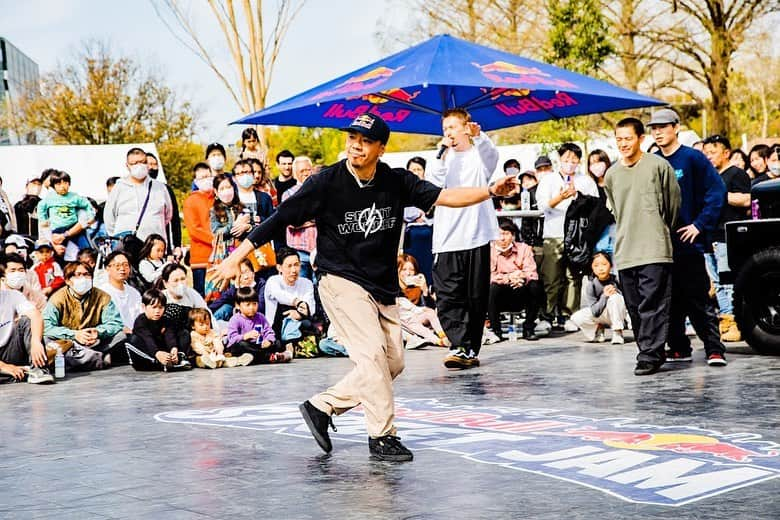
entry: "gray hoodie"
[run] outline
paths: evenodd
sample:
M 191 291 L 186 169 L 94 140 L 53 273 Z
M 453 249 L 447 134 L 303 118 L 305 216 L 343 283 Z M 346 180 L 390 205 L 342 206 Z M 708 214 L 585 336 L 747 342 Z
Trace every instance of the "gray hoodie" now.
M 141 220 L 137 235 L 139 239 L 144 240 L 151 234 L 156 233 L 166 238 L 166 228 L 172 217 L 172 203 L 165 184 L 147 177 L 142 184 L 135 184 L 126 176 L 117 181 L 107 200 L 104 212 L 104 220 L 106 229 L 110 236 L 115 236 L 124 232 L 134 232 L 149 188 L 149 183 L 152 183 L 146 210 Z

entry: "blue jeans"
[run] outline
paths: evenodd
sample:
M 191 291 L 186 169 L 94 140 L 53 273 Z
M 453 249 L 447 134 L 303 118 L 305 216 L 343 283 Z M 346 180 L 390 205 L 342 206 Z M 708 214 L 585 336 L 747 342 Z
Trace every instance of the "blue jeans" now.
M 214 319 L 219 320 L 225 321 L 229 321 L 232 317 L 234 313 L 234 306 L 229 304 L 224 304 L 215 311 L 213 313 Z
M 720 310 L 719 315 L 733 315 L 733 286 L 730 284 L 720 284 L 719 272 L 731 271 L 728 264 L 727 245 L 723 242 L 714 242 L 714 253 L 705 255 L 707 268 L 709 274 L 715 287 L 718 304 Z
M 316 284 L 316 281 L 310 261 L 311 258 L 310 253 L 302 250 L 296 250 L 298 254 L 301 263 L 300 276 L 310 280 Z
M 69 241 L 77 245 L 79 250 L 87 248 L 91 248 L 92 246 L 86 234 L 86 230 L 82 230 L 81 232 L 66 239 L 65 244 Z M 69 230 L 73 226 L 64 226 L 52 230 L 52 234 L 63 234 Z

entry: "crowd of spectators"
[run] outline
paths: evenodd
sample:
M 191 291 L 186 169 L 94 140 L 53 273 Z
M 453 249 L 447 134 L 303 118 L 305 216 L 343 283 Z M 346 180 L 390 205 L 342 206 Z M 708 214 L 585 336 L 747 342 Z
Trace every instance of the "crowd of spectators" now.
M 228 172 L 225 148 L 217 142 L 208 146 L 204 160 L 193 165 L 191 192 L 183 199 L 182 220 L 171 188 L 157 180 L 158 158 L 136 147 L 126 153 L 127 174 L 108 179 L 104 204 L 79 195 L 77 176 L 51 168 L 27 182 L 24 197 L 13 204 L 0 187 L 3 252 L 0 264 L 0 380 L 27 380 L 34 384 L 54 381 L 49 369 L 59 350 L 69 370 L 95 370 L 128 363 L 138 370 L 166 371 L 290 362 L 295 357 L 346 354 L 319 303 L 316 269 L 317 227 L 314 221 L 291 227 L 242 262 L 240 275 L 226 287 L 213 285 L 207 270 L 225 259 L 256 225 L 273 216 L 277 206 L 293 196 L 318 169 L 310 158 L 283 150 L 275 156 L 275 179 L 254 129 L 243 131 L 240 157 Z M 615 260 L 616 232 L 606 181 L 615 168 L 607 152 L 593 149 L 586 155 L 576 143 L 562 143 L 553 157 L 542 155 L 526 170 L 514 158 L 503 165 L 504 174 L 518 176 L 523 192 L 495 203 L 500 236 L 490 244 L 490 279 L 484 343 L 500 342 L 517 330 L 516 340 L 531 341 L 554 330 L 567 333 L 581 332 L 587 341 L 604 342 L 608 331 L 613 344 L 622 344 L 632 326 Z M 708 192 L 719 204 L 708 201 L 709 221 L 686 215 L 696 232 L 691 242 L 704 256 L 713 287 L 712 306 L 719 311 L 721 341 L 740 340 L 733 316 L 730 287 L 719 282 L 718 272 L 726 269 L 724 223 L 750 217 L 750 186 L 780 177 L 780 147 L 756 145 L 747 153 L 732 148 L 727 138 L 715 135 L 702 141 L 703 153 L 686 147 L 686 160 L 697 162 L 722 189 Z M 408 207 L 404 213 L 405 231 L 399 248 L 397 302 L 407 348 L 452 346 L 437 314 L 437 292 L 432 275 L 435 213 Z M 428 178 L 425 159 L 414 157 L 405 167 L 421 178 Z M 672 159 L 661 131 L 653 133 L 660 158 Z M 679 125 L 679 119 L 653 124 L 651 128 Z M 189 237 L 188 247 L 182 245 L 182 223 Z M 675 167 L 681 185 L 685 166 Z

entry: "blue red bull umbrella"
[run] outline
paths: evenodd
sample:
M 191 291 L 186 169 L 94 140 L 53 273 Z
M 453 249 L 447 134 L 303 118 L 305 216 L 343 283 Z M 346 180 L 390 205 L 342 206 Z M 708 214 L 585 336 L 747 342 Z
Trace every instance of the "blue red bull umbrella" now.
M 235 124 L 251 124 L 342 128 L 358 115 L 369 112 L 382 116 L 393 131 L 441 135 L 441 115 L 444 110 L 455 107 L 466 108 L 485 131 L 554 119 L 667 104 L 662 101 L 633 92 L 587 76 L 445 35 L 441 35 L 309 90 L 258 112 L 239 119 Z

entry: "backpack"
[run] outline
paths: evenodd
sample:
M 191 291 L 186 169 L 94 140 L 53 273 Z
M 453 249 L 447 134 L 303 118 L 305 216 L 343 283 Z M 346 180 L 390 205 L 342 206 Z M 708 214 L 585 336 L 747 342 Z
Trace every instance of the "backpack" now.
M 614 218 L 600 198 L 578 193 L 576 197 L 568 207 L 565 218 L 564 231 L 564 257 L 568 266 L 575 274 L 582 275 L 588 271 L 595 246 L 605 229 L 614 222 Z

